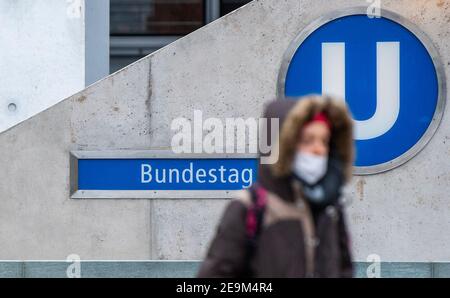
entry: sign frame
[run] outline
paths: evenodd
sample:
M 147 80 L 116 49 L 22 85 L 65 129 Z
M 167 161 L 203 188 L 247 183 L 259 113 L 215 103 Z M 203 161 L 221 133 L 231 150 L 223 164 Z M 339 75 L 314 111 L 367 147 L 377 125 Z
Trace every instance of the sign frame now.
M 438 96 L 436 108 L 431 122 L 425 132 L 418 141 L 418 142 L 401 155 L 387 162 L 372 166 L 354 166 L 353 175 L 370 175 L 385 172 L 393 169 L 402 165 L 411 159 L 421 151 L 429 142 L 436 132 L 440 124 L 444 114 L 447 92 L 445 69 L 440 55 L 430 37 L 416 25 L 403 16 L 385 9 L 380 9 L 380 16 L 397 23 L 401 25 L 411 32 L 423 45 L 426 49 L 432 60 L 437 75 L 438 91 Z M 356 6 L 334 11 L 320 17 L 305 27 L 300 32 L 289 45 L 283 56 L 277 82 L 277 99 L 286 100 L 285 91 L 286 78 L 289 66 L 297 50 L 307 37 L 323 25 L 338 18 L 355 15 L 367 15 L 367 7 L 361 6 Z
M 78 184 L 78 160 L 81 159 L 228 159 L 259 159 L 258 154 L 242 153 L 224 154 L 186 153 L 176 154 L 170 150 L 164 150 L 151 149 L 147 150 L 106 150 L 90 151 L 78 150 L 70 151 L 70 198 L 73 199 L 225 199 L 234 198 L 237 190 L 81 190 L 77 188 Z

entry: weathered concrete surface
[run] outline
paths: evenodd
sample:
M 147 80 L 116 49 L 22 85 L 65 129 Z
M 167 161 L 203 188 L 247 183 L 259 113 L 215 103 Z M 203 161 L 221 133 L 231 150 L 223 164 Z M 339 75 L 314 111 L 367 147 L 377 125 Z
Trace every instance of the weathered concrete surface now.
M 36 0 L 21 0 L 17 1 L 1 1 L 0 8 L 0 73 L 2 80 L 0 87 L 0 132 L 56 103 L 60 100 L 84 88 L 85 71 L 84 66 L 84 18 L 81 13 L 84 9 L 84 2 L 80 1 L 70 4 L 66 1 L 52 0 L 48 1 Z M 18 108 L 14 111 L 9 111 L 7 106 L 13 102 Z
M 83 259 L 141 259 L 150 257 L 151 237 L 149 211 L 150 201 L 140 200 L 135 201 L 129 200 L 69 200 L 69 151 L 74 149 L 133 146 L 149 147 L 150 143 L 147 133 L 148 125 L 144 115 L 148 90 L 147 86 L 149 70 L 147 63 L 141 63 L 95 85 L 24 122 L 0 135 L 1 169 L 0 174 L 1 187 L 0 194 L 1 199 L 0 218 L 1 222 L 0 237 L 2 244 L 0 250 L 0 259 L 65 259 L 70 253 L 78 254 Z
M 5 130 L 49 107 L 69 96 L 83 89 L 88 85 L 109 74 L 109 18 L 105 15 L 109 8 L 109 0 L 96 1 L 74 0 L 17 0 L 13 1 L 0 1 L 0 75 L 2 79 L 0 85 L 0 132 Z M 16 105 L 16 110 L 10 111 L 7 106 L 12 103 Z
M 69 200 L 69 150 L 134 149 L 168 149 L 170 144 L 170 121 L 180 116 L 192 117 L 194 109 L 201 109 L 205 117 L 259 117 L 264 103 L 275 97 L 277 77 L 283 54 L 294 37 L 308 24 L 322 15 L 336 9 L 359 5 L 366 5 L 366 1 L 352 0 L 320 1 L 315 0 L 289 1 L 264 0 L 256 1 L 149 56 L 0 135 L 0 179 L 1 183 L 0 234 L 0 259 L 61 259 L 75 252 L 84 259 L 202 259 L 226 200 Z M 348 220 L 351 227 L 355 259 L 364 261 L 369 254 L 378 253 L 383 261 L 450 261 L 450 234 L 444 232 L 450 229 L 450 185 L 450 122 L 447 105 L 445 114 L 437 132 L 425 149 L 403 166 L 382 174 L 355 178 L 350 186 L 353 203 L 349 209 Z M 446 1 L 397 1 L 382 1 L 383 7 L 405 16 L 427 33 L 439 51 L 449 78 L 450 3 Z

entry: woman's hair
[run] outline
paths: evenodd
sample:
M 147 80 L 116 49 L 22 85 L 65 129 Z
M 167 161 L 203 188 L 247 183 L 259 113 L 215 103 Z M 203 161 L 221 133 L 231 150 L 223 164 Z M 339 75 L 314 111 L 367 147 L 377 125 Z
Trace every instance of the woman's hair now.
M 329 96 L 310 95 L 300 98 L 293 98 L 299 100 L 287 115 L 286 119 L 282 125 L 279 140 L 279 148 L 278 161 L 272 165 L 273 175 L 279 177 L 288 176 L 291 172 L 291 165 L 296 151 L 299 132 L 306 122 L 310 121 L 316 114 L 321 112 L 325 114 L 331 123 L 330 152 L 330 156 L 338 159 L 344 164 L 344 173 L 347 182 L 351 177 L 354 154 L 353 143 L 353 125 L 350 114 L 344 100 L 335 99 Z

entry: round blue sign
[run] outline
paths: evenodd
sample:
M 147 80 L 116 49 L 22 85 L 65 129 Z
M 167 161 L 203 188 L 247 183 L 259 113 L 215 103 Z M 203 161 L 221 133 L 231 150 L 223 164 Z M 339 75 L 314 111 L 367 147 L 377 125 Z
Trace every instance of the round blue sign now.
M 360 173 L 369 174 L 390 169 L 406 161 L 419 151 L 426 144 L 425 134 L 429 140 L 433 132 L 429 131 L 433 121 L 438 122 L 442 108 L 443 100 L 440 96 L 440 78 L 429 50 L 431 45 L 427 43 L 428 49 L 415 34 L 402 24 L 388 17 L 373 18 L 360 14 L 355 14 L 338 17 L 315 28 L 306 34 L 301 34 L 286 60 L 280 76 L 281 90 L 286 97 L 296 97 L 313 93 L 333 95 L 346 101 L 352 114 L 354 122 L 356 153 L 355 167 L 361 169 Z M 436 122 L 432 130 L 437 128 Z

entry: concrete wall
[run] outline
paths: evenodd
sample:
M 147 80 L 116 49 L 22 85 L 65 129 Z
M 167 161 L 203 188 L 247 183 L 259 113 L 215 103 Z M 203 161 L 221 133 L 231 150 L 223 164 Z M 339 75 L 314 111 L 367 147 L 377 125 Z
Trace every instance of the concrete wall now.
M 91 0 L 86 7 L 85 0 L 15 0 L 15 1 L 0 1 L 0 75 L 2 79 L 0 85 L 0 132 L 30 117 L 82 89 L 89 84 L 109 74 L 109 19 L 108 15 L 109 0 Z M 96 34 L 96 39 L 91 38 L 92 34 Z M 9 104 L 15 104 L 15 109 Z
M 187 36 L 78 93 L 0 135 L 0 243 L 0 259 L 65 259 L 69 254 L 76 253 L 83 259 L 132 259 L 195 260 L 203 257 L 227 200 L 174 199 L 136 200 L 69 200 L 69 150 L 134 149 L 170 149 L 170 121 L 177 116 L 192 117 L 194 109 L 201 109 L 206 117 L 256 117 L 260 115 L 264 103 L 275 97 L 277 77 L 283 54 L 294 37 L 307 25 L 320 16 L 335 9 L 367 4 L 361 0 L 334 0 L 332 6 L 325 0 L 255 1 Z M 450 261 L 450 233 L 449 200 L 450 165 L 449 161 L 450 121 L 447 107 L 441 125 L 426 148 L 403 166 L 382 174 L 354 178 L 349 188 L 353 202 L 348 211 L 348 220 L 351 227 L 355 260 L 365 261 L 369 254 L 378 253 L 383 261 Z M 383 7 L 408 18 L 428 34 L 439 51 L 449 79 L 450 3 L 445 1 L 382 0 Z

